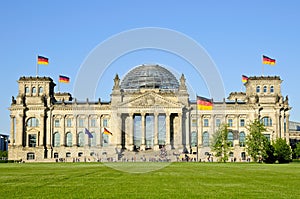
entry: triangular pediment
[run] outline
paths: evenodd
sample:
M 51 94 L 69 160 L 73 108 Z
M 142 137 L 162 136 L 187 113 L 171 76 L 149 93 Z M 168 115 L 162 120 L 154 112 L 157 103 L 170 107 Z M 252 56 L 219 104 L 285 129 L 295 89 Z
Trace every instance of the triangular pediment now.
M 175 101 L 176 99 L 175 95 L 174 97 L 174 101 L 171 99 L 169 99 L 158 94 L 153 92 L 147 92 L 149 93 L 142 94 L 138 96 L 132 98 L 126 101 L 122 102 L 119 106 L 120 107 L 129 107 L 127 108 L 134 107 L 165 107 L 182 108 L 183 106 L 182 104 Z

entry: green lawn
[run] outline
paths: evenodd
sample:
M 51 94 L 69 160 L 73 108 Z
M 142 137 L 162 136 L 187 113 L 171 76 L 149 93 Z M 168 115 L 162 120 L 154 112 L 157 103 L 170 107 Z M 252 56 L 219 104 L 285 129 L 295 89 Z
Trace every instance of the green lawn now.
M 0 198 L 160 198 L 272 198 L 300 198 L 300 163 L 266 165 L 264 164 L 232 163 L 173 163 L 161 169 L 151 172 L 134 174 L 113 169 L 101 163 L 27 163 L 23 164 L 13 163 L 8 164 L 0 164 Z M 114 163 L 121 167 L 132 168 L 131 172 L 136 168 L 147 168 L 152 165 L 149 163 Z

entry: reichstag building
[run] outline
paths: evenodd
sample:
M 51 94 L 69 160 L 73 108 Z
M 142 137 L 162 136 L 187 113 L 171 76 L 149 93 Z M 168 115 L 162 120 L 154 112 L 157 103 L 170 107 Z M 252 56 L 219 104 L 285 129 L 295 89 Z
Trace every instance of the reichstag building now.
M 167 69 L 158 65 L 141 65 L 132 69 L 121 79 L 116 74 L 109 103 L 100 100 L 90 101 L 78 101 L 69 93 L 55 93 L 54 89 L 56 85 L 51 77 L 21 77 L 18 81 L 18 95 L 12 98 L 10 110 L 11 128 L 10 132 L 9 159 L 28 161 L 54 161 L 58 159 L 65 161 L 84 161 L 133 160 L 138 160 L 142 157 L 146 159 L 154 158 L 158 159 L 163 151 L 171 161 L 181 160 L 181 155 L 185 154 L 203 161 L 213 158 L 213 153 L 210 148 L 210 141 L 214 133 L 222 123 L 228 124 L 229 131 L 228 140 L 231 144 L 230 157 L 240 161 L 245 161 L 248 156 L 245 147 L 245 140 L 248 132 L 247 124 L 256 119 L 261 119 L 267 130 L 264 134 L 270 140 L 285 138 L 289 142 L 289 112 L 291 108 L 288 102 L 288 97 L 282 96 L 281 89 L 282 80 L 277 76 L 270 76 L 250 77 L 245 84 L 246 92 L 231 92 L 226 100 L 214 101 L 212 110 L 197 110 L 197 101 L 190 101 L 187 89 L 185 76 L 183 75 L 178 79 Z

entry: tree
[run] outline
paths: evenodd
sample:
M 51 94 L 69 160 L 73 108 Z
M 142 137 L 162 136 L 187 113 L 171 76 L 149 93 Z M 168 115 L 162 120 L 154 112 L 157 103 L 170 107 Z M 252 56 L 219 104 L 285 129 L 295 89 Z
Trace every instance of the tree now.
M 273 143 L 274 149 L 274 155 L 280 164 L 281 163 L 287 163 L 291 161 L 292 152 L 290 146 L 287 144 L 285 139 L 279 138 Z
M 263 161 L 266 163 L 272 164 L 276 162 L 276 158 L 274 154 L 275 149 L 274 149 L 273 145 L 270 145 L 272 144 L 268 141 L 269 142 L 265 143 L 265 152 L 266 153 L 262 154 Z
M 249 133 L 246 138 L 246 148 L 247 152 L 253 159 L 256 162 L 261 159 L 262 159 L 263 156 L 266 156 L 266 149 L 265 147 L 268 141 L 266 137 L 261 133 L 267 130 L 265 129 L 264 125 L 258 120 L 256 120 L 251 123 L 248 126 Z
M 222 124 L 219 128 L 214 134 L 212 140 L 212 151 L 216 152 L 215 153 L 214 155 L 219 158 L 219 161 L 222 162 L 226 162 L 228 159 L 228 155 L 230 147 L 230 143 L 227 138 L 228 136 L 228 131 L 227 124 Z
M 296 158 L 299 158 L 300 154 L 300 143 L 299 141 L 296 145 L 295 149 L 294 150 L 294 154 Z

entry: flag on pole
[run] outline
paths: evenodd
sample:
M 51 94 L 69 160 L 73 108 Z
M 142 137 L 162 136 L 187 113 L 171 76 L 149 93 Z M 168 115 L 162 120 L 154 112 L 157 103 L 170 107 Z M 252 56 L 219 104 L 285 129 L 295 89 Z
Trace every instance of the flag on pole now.
M 49 59 L 45 57 L 41 56 L 38 56 L 37 63 L 41 65 L 48 65 L 49 63 Z
M 245 83 L 248 81 L 248 77 L 244 75 L 242 75 L 242 82 Z
M 208 99 L 203 97 L 197 96 L 197 109 L 200 110 L 212 110 L 213 106 L 213 104 L 212 99 Z
M 108 130 L 105 128 L 104 127 L 104 132 L 103 133 L 108 135 L 112 135 L 112 133 Z
M 85 128 L 85 134 L 87 134 L 89 138 L 93 138 L 92 132 L 91 134 L 88 130 L 88 129 Z
M 275 65 L 276 61 L 276 60 L 264 55 L 263 56 L 262 63 L 264 64 Z
M 65 83 L 69 83 L 70 82 L 70 78 L 66 76 L 60 75 L 59 76 L 59 82 Z

